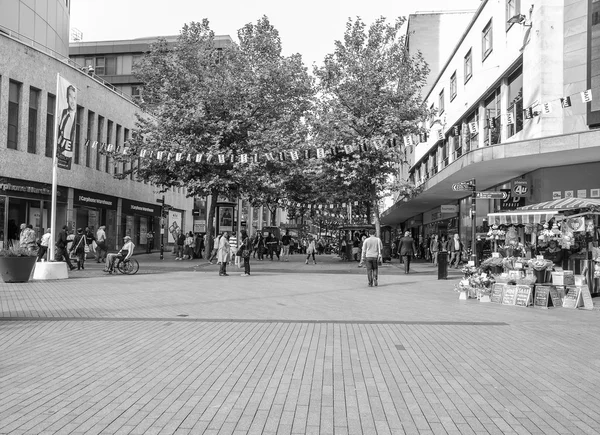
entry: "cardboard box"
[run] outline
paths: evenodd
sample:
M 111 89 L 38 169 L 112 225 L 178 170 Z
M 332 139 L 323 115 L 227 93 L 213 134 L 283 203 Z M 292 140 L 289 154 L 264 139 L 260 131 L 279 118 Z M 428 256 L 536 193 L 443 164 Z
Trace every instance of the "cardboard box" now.
M 573 271 L 567 270 L 559 272 L 552 272 L 552 283 L 555 285 L 559 285 L 563 286 L 570 285 L 575 285 L 575 279 Z
M 574 275 L 575 284 L 574 285 L 578 286 L 582 286 L 587 284 L 587 280 L 585 276 L 581 275 Z

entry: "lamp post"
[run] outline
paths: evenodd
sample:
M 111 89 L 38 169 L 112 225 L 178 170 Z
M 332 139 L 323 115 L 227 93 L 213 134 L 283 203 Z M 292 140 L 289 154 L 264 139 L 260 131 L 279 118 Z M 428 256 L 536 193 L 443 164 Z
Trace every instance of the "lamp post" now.
M 165 196 L 163 195 L 161 200 L 156 201 L 161 203 L 161 229 L 160 250 L 160 257 L 159 257 L 162 261 L 164 258 L 164 231 L 165 223 L 164 225 L 165 219 Z

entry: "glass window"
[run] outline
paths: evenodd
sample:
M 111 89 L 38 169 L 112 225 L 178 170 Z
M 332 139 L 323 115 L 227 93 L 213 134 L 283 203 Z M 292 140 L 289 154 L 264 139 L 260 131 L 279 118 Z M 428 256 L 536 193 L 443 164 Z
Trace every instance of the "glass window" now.
M 104 126 L 104 117 L 98 115 L 97 134 L 97 142 L 98 142 L 96 150 L 96 170 L 100 170 L 101 155 L 100 151 L 102 147 L 101 148 Z
M 21 88 L 21 84 L 11 80 L 9 83 L 9 97 L 8 118 L 7 147 L 10 149 L 18 149 L 18 139 L 19 117 L 19 111 Z
M 81 153 L 82 133 L 81 123 L 82 123 L 84 111 L 84 108 L 78 105 L 77 108 L 75 124 L 75 138 L 74 161 L 75 164 L 80 164 Z
M 85 151 L 86 155 L 85 160 L 85 166 L 90 168 L 91 162 L 91 152 L 93 140 L 92 135 L 94 123 L 95 113 L 88 110 L 87 127 L 87 138 L 89 141 L 88 146 L 85 147 Z
M 95 74 L 100 75 L 105 75 L 105 58 L 103 57 L 97 57 L 95 60 Z
M 588 69 L 587 73 L 590 81 L 586 84 L 588 89 L 596 89 L 600 88 L 600 0 L 589 0 L 589 5 L 591 17 L 587 31 L 587 46 L 591 48 L 588 51 L 587 67 Z M 586 103 L 588 115 L 587 124 L 596 126 L 600 124 L 600 99 L 594 98 L 591 103 Z
M 117 59 L 115 56 L 105 57 L 105 63 L 106 61 L 105 68 L 105 74 L 108 75 L 116 75 L 117 73 Z
M 133 100 L 137 100 L 141 97 L 142 91 L 142 86 L 132 85 L 131 90 L 131 95 Z
M 493 48 L 492 33 L 492 19 L 488 24 L 487 24 L 482 33 L 482 61 L 486 59 L 488 55 L 492 52 Z
M 28 141 L 27 152 L 36 154 L 37 149 L 37 136 L 38 116 L 39 100 L 41 91 L 34 88 L 30 88 L 29 102 L 28 131 Z
M 507 123 L 507 136 L 510 137 L 523 129 L 523 85 L 522 68 L 520 68 L 509 77 L 508 88 L 508 105 L 507 112 L 512 113 L 513 117 L 514 123 L 510 124 Z
M 439 95 L 439 114 L 442 114 L 444 111 L 444 90 L 443 88 Z
M 431 104 L 430 109 L 429 126 L 430 127 L 432 126 L 434 122 L 436 117 L 435 116 L 435 109 L 434 104 Z
M 465 84 L 469 81 L 472 76 L 472 52 L 473 51 L 469 50 L 464 59 L 464 70 Z
M 465 147 L 464 151 L 467 152 L 474 149 L 478 148 L 479 132 L 478 128 L 479 126 L 479 113 L 476 109 L 471 115 L 467 117 L 466 126 L 465 143 Z M 476 133 L 471 132 L 471 128 L 472 123 L 475 123 L 477 127 Z
M 457 93 L 457 83 L 456 70 L 452 75 L 450 79 L 450 95 L 451 101 L 456 97 Z
M 512 27 L 513 23 L 508 23 L 508 20 L 516 15 L 520 13 L 520 0 L 506 0 L 506 18 L 505 22 L 507 23 L 506 25 L 506 29 L 507 31 Z
M 46 131 L 46 138 L 45 157 L 53 157 L 54 142 L 53 138 L 54 134 L 55 112 L 56 97 L 52 94 L 48 94 L 47 103 Z
M 485 101 L 485 112 L 484 135 L 484 145 L 487 146 L 500 143 L 500 123 L 501 119 L 500 112 L 500 88 L 497 88 Z
M 113 121 L 109 120 L 108 119 L 107 126 L 107 135 L 106 142 L 108 147 L 108 144 L 113 144 L 114 146 L 113 137 Z M 110 164 L 112 160 L 112 158 L 110 158 L 109 154 L 106 154 L 105 157 L 105 168 L 104 168 L 106 173 L 110 173 Z
M 121 132 L 122 128 L 118 123 L 116 126 L 115 153 L 122 153 L 122 149 L 121 148 L 122 144 L 121 139 Z M 114 174 L 117 174 L 121 172 L 120 170 L 120 166 L 123 165 L 124 167 L 124 163 L 119 162 L 117 159 L 114 159 Z

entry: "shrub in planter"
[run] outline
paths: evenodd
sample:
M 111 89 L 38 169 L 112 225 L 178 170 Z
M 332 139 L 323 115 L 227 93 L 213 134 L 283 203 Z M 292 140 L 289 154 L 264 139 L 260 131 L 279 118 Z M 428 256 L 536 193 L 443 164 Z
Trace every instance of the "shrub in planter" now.
M 11 247 L 11 248 L 0 250 L 0 275 L 5 283 L 23 282 L 27 282 L 35 265 L 37 253 L 24 248 Z

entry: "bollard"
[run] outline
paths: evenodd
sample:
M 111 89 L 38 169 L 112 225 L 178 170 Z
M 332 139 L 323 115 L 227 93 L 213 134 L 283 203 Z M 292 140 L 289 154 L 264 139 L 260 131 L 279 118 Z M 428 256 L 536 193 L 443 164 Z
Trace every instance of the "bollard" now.
M 448 252 L 444 251 L 438 253 L 438 258 L 437 256 L 438 264 L 438 280 L 447 279 L 448 277 Z

